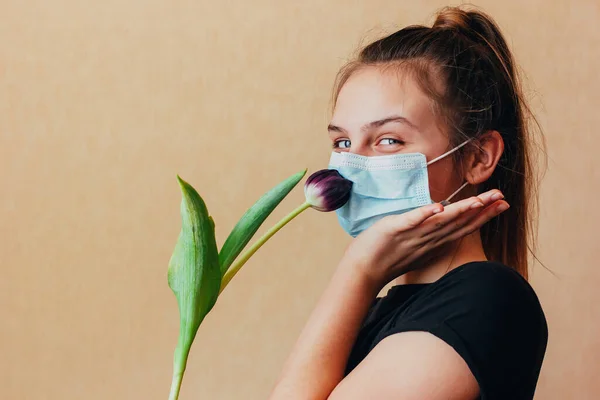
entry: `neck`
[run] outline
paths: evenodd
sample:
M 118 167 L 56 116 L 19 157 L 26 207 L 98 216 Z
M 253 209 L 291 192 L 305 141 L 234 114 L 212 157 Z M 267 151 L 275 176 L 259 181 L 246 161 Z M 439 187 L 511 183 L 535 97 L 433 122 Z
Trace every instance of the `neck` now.
M 394 285 L 401 284 L 410 284 L 431 283 L 436 281 L 448 272 L 466 263 L 476 261 L 483 261 L 487 260 L 483 248 L 479 231 L 474 232 L 474 233 L 447 245 L 441 250 L 441 254 L 434 259 L 426 263 L 426 265 L 418 269 L 409 272 L 401 276 L 394 281 Z

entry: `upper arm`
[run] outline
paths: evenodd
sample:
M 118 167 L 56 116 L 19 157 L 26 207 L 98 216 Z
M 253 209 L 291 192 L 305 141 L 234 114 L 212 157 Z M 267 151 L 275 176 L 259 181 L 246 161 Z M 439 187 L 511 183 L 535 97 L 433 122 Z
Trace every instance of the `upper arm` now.
M 369 354 L 334 390 L 328 400 L 362 400 L 366 399 L 391 400 L 473 400 L 478 396 L 479 390 L 478 384 L 466 363 L 458 353 L 447 343 L 427 332 L 404 332 L 391 335 L 382 340 Z

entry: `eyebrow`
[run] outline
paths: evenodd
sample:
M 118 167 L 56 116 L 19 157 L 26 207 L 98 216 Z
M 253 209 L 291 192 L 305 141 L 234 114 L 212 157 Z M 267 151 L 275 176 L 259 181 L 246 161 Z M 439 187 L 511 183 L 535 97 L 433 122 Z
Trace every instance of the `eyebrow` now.
M 393 115 L 388 117 L 378 120 L 370 122 L 364 125 L 361 129 L 362 132 L 367 131 L 371 129 L 380 127 L 386 124 L 393 122 L 401 122 L 405 124 L 418 131 L 419 131 L 418 127 L 406 118 L 401 116 Z M 328 131 L 333 132 L 337 132 L 344 133 L 345 131 L 344 129 L 338 126 L 329 123 L 328 127 Z

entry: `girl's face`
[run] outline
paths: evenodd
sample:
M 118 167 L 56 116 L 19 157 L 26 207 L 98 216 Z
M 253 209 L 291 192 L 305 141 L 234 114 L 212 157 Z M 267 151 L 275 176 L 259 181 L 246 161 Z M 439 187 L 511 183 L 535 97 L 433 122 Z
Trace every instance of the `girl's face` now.
M 447 135 L 440 128 L 433 111 L 433 103 L 420 89 L 415 81 L 409 77 L 403 77 L 401 73 L 391 68 L 386 72 L 373 66 L 355 71 L 341 89 L 328 130 L 335 152 L 349 152 L 365 156 L 378 156 L 399 153 L 423 153 L 428 161 L 450 150 L 450 143 Z M 453 156 L 448 156 L 428 166 L 429 183 L 432 200 L 438 202 L 443 200 L 457 189 L 465 181 L 454 170 Z

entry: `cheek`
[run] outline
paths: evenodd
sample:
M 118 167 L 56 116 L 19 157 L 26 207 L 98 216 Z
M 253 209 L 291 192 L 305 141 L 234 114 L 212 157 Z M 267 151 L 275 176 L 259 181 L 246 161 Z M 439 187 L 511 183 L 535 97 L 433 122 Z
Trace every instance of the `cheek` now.
M 462 181 L 456 174 L 452 159 L 448 158 L 439 161 L 428 167 L 429 186 L 431 197 L 434 202 L 438 202 L 444 200 L 462 185 Z M 452 201 L 456 200 L 454 197 Z

